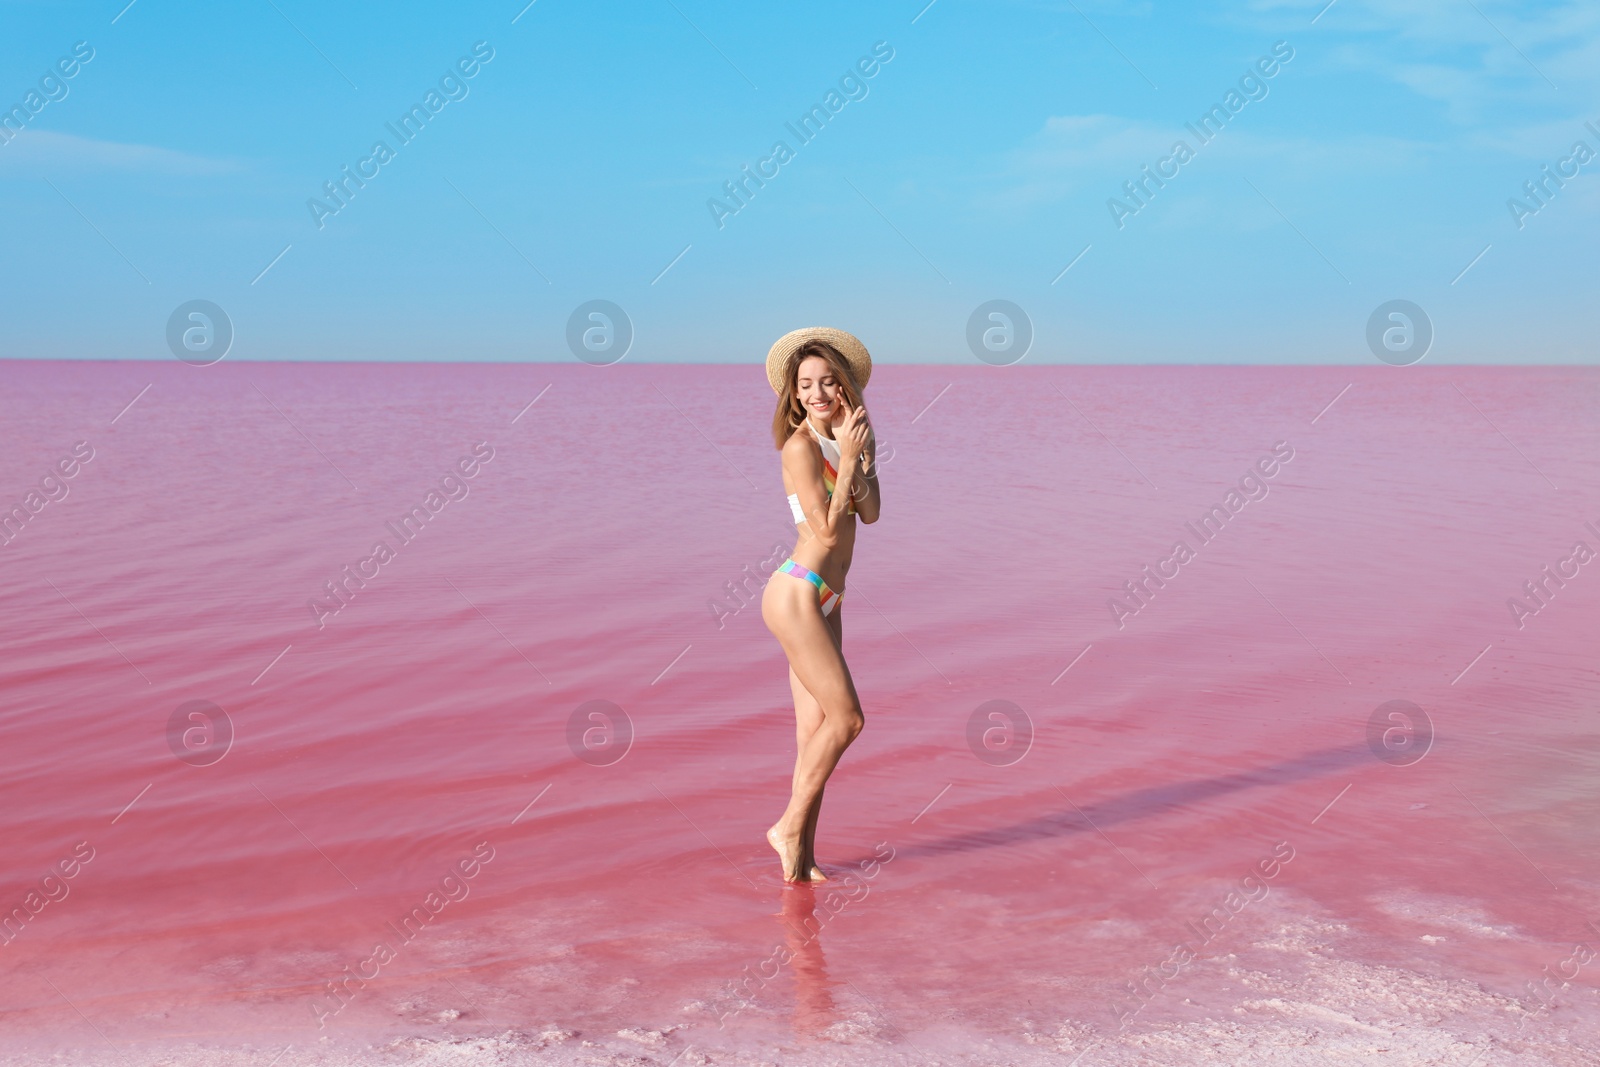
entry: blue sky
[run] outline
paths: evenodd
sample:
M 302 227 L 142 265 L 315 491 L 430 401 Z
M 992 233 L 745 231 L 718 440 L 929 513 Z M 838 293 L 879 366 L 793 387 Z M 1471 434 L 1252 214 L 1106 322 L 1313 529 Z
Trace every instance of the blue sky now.
M 604 298 L 625 309 L 636 335 L 628 361 L 753 362 L 792 327 L 828 323 L 858 332 L 881 361 L 970 363 L 968 318 L 996 298 L 1019 305 L 1033 326 L 1028 362 L 1374 363 L 1365 328 L 1373 309 L 1397 297 L 1424 308 L 1435 333 L 1429 363 L 1585 363 L 1594 361 L 1594 251 L 1600 231 L 1600 160 L 1578 164 L 1576 141 L 1600 153 L 1600 7 L 1451 0 L 1149 4 L 1092 2 L 727 3 L 720 0 L 348 5 L 272 0 L 230 2 L 0 3 L 0 108 L 22 107 L 0 146 L 6 224 L 3 357 L 167 359 L 166 322 L 180 303 L 201 298 L 223 307 L 236 331 L 229 359 L 568 361 L 567 320 L 581 303 Z M 1209 143 L 1187 130 L 1280 43 L 1294 54 L 1257 82 Z M 721 223 L 708 202 L 763 159 L 772 177 Z M 376 168 L 335 213 L 307 206 L 345 166 Z M 421 131 L 405 144 L 388 128 L 454 70 Z M 1145 166 L 1177 171 L 1139 206 L 1122 192 Z M 1522 189 L 1545 166 L 1575 170 L 1537 204 Z M 815 105 L 829 118 L 807 144 L 788 128 Z M 56 66 L 81 40 L 94 54 L 63 79 Z M 893 55 L 863 78 L 855 65 L 878 44 Z M 1162 164 L 1182 138 L 1193 158 Z M 1539 211 L 1513 219 L 1512 197 Z

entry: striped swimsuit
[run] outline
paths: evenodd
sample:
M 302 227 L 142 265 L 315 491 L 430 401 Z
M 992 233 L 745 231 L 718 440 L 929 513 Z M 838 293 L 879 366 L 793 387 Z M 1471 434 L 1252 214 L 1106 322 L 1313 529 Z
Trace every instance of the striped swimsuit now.
M 830 615 L 842 597 L 842 593 L 837 593 L 830 588 L 822 577 L 789 557 L 777 569 L 782 572 L 810 582 L 816 587 L 822 612 L 825 617 Z M 823 456 L 823 480 L 827 498 L 831 500 L 837 477 L 837 463 L 841 459 L 837 441 L 821 436 L 807 417 L 806 422 L 820 446 Z M 807 521 L 799 500 L 798 494 L 787 494 L 794 520 L 797 524 Z M 847 501 L 846 514 L 855 514 L 856 510 L 852 501 Z

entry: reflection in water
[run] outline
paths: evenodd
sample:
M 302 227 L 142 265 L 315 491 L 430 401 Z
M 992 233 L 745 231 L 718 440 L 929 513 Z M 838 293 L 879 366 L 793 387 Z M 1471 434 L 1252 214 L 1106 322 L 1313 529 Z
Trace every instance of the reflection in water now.
M 827 915 L 817 917 L 815 889 L 810 885 L 797 884 L 784 887 L 782 898 L 782 910 L 777 914 L 783 927 L 795 982 L 795 1003 L 793 1023 L 796 1032 L 815 1033 L 835 1022 L 835 1008 L 820 939 L 820 928 Z

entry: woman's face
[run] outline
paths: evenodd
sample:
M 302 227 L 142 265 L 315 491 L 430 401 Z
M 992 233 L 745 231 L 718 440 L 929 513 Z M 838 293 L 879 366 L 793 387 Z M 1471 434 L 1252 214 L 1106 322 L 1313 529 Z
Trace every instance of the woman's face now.
M 798 397 L 809 413 L 821 420 L 831 419 L 843 399 L 842 385 L 827 360 L 816 355 L 802 360 L 798 370 L 797 387 Z

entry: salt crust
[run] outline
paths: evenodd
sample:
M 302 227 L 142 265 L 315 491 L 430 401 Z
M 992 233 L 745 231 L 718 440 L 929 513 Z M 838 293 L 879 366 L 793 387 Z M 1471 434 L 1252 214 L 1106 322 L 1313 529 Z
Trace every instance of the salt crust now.
M 986 1034 L 946 1025 L 907 1034 L 872 1010 L 848 1013 L 813 1035 L 780 1034 L 770 1046 L 734 1047 L 737 1038 L 706 1023 L 585 1032 L 552 1024 L 490 1036 L 400 1039 L 377 1047 L 335 1047 L 325 1042 L 295 1048 L 281 1063 L 290 1067 L 735 1067 L 876 1067 L 888 1063 L 933 1067 L 1066 1067 L 1081 1055 L 1084 1067 L 1153 1067 L 1172 1064 L 1224 1064 L 1240 1067 L 1431 1064 L 1492 1064 L 1496 1067 L 1590 1067 L 1600 1060 L 1600 995 L 1576 984 L 1558 996 L 1555 1009 L 1535 1012 L 1536 1003 L 1488 992 L 1475 983 L 1342 958 L 1335 950 L 1347 933 L 1343 924 L 1300 914 L 1279 900 L 1248 938 L 1241 937 L 1230 952 L 1202 959 L 1123 1031 L 1116 1028 L 1109 991 L 1099 1011 L 1044 1027 L 1020 1023 L 1018 1031 Z M 20 1067 L 269 1067 L 283 1046 L 227 1047 L 190 1045 L 115 1050 L 90 1046 L 45 1056 L 6 1058 Z M 1496 940 L 1496 928 L 1461 915 L 1484 940 Z

